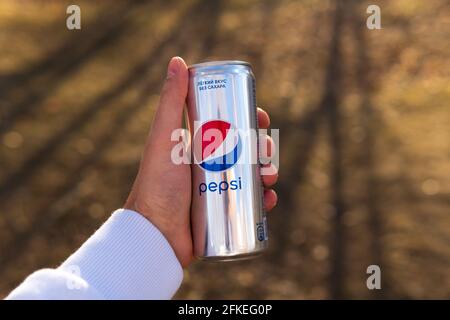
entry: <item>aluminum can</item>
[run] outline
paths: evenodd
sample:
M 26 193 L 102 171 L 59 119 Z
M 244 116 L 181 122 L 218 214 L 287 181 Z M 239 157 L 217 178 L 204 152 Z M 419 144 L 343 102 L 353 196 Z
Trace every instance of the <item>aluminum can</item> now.
M 192 166 L 192 192 L 191 223 L 194 246 L 194 255 L 203 260 L 236 260 L 254 256 L 267 249 L 268 243 L 266 217 L 263 202 L 263 191 L 261 179 L 258 146 L 258 131 L 255 86 L 255 80 L 250 64 L 242 61 L 216 61 L 196 64 L 189 67 L 189 85 L 187 103 L 188 126 L 190 131 L 192 152 L 194 162 Z M 256 133 L 256 139 L 251 139 L 252 133 Z

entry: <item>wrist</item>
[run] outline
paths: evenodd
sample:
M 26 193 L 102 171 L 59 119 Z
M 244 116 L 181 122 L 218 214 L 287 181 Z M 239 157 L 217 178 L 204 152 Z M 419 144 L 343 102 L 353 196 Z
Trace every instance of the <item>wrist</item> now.
M 187 267 L 193 260 L 192 250 L 191 243 L 187 244 L 183 239 L 179 239 L 180 235 L 180 230 L 186 227 L 185 225 L 178 225 L 177 221 L 172 220 L 173 215 L 166 212 L 159 212 L 155 209 L 159 206 L 152 206 L 148 204 L 137 201 L 137 199 L 130 195 L 122 208 L 133 211 L 139 214 L 143 217 L 159 230 L 173 250 L 182 267 Z M 187 227 L 189 230 L 183 230 L 190 234 L 190 230 L 188 225 Z M 181 242 L 184 242 L 183 245 L 177 245 Z M 169 217 L 165 219 L 161 217 Z

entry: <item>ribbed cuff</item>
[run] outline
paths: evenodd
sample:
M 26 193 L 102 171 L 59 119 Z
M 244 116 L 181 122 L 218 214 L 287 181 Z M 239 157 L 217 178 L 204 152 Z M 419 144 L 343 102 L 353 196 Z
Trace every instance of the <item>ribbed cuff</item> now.
M 182 281 L 183 275 L 183 270 L 171 246 L 158 229 L 141 215 L 131 210 L 119 209 L 71 256 L 57 269 L 71 272 L 76 271 L 82 279 L 92 286 L 107 299 L 170 299 L 177 291 Z

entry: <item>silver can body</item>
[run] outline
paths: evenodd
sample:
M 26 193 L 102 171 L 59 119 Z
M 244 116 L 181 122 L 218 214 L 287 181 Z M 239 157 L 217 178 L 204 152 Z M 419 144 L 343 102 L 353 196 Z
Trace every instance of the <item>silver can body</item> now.
M 218 61 L 193 65 L 189 68 L 188 117 L 193 153 L 199 155 L 192 166 L 192 197 L 191 218 L 195 257 L 206 260 L 235 260 L 254 256 L 266 249 L 268 244 L 266 218 L 263 203 L 263 192 L 258 155 L 257 134 L 255 143 L 250 143 L 250 139 L 244 139 L 242 134 L 251 130 L 258 131 L 255 89 L 255 79 L 249 64 L 241 61 Z M 211 128 L 220 134 L 219 138 L 207 134 Z M 228 130 L 234 129 L 239 133 L 231 137 Z M 256 161 L 248 161 L 252 158 L 251 153 L 256 151 Z M 225 155 L 229 156 L 223 162 L 218 160 Z

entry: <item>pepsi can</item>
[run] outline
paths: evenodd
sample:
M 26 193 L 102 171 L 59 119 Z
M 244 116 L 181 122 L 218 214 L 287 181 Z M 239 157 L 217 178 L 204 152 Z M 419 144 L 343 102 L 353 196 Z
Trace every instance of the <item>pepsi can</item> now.
M 187 105 L 189 129 L 191 137 L 194 162 L 192 166 L 192 196 L 191 219 L 194 247 L 194 255 L 200 259 L 209 260 L 235 260 L 254 256 L 268 247 L 266 218 L 263 203 L 263 191 L 261 179 L 258 146 L 256 97 L 255 96 L 255 80 L 249 63 L 240 61 L 216 61 L 196 64 L 189 67 L 189 84 Z

